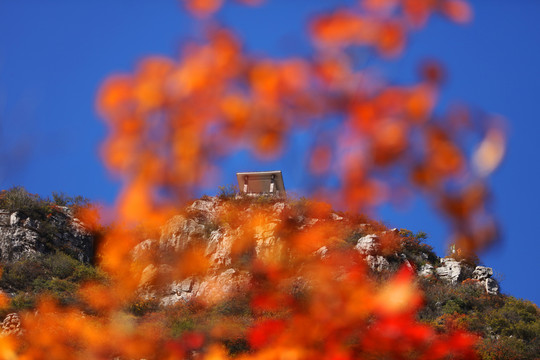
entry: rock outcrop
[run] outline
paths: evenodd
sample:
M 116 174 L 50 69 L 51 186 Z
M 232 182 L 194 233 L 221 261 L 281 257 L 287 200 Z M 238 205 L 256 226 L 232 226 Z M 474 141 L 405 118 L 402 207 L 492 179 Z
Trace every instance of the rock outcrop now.
M 374 234 L 370 234 L 362 237 L 359 239 L 355 247 L 358 251 L 365 255 L 373 255 L 377 254 L 380 250 L 380 244 L 378 236 Z
M 157 268 L 153 265 L 148 265 L 142 272 L 140 283 L 141 291 L 148 297 L 157 298 L 163 306 L 196 299 L 208 302 L 215 302 L 246 291 L 253 276 L 239 265 L 243 256 L 265 263 L 287 258 L 287 246 L 280 237 L 284 221 L 294 224 L 298 231 L 305 231 L 326 221 L 346 221 L 335 213 L 329 213 L 327 220 L 314 218 L 301 214 L 294 219 L 288 218 L 291 212 L 290 204 L 283 202 L 278 202 L 267 208 L 263 216 L 265 221 L 256 221 L 252 217 L 255 212 L 249 205 L 242 212 L 242 222 L 237 219 L 222 221 L 229 209 L 215 197 L 208 197 L 196 201 L 182 214 L 174 217 L 164 225 L 159 239 L 149 239 L 142 242 L 133 250 L 133 258 L 136 263 L 152 252 L 152 256 L 165 257 L 180 253 L 192 247 L 199 247 L 208 263 L 204 274 L 177 279 L 173 275 L 172 266 L 162 265 Z M 468 278 L 474 278 L 486 288 L 488 294 L 497 294 L 499 290 L 498 285 L 491 277 L 493 273 L 492 269 L 480 266 L 474 269 L 465 262 L 450 258 L 443 258 L 433 261 L 434 254 L 428 255 L 424 248 L 415 252 L 399 251 L 389 254 L 387 249 L 383 251 L 382 241 L 401 236 L 397 228 L 370 234 L 370 225 L 360 223 L 358 231 L 364 236 L 359 236 L 353 243 L 354 248 L 372 271 L 380 273 L 396 270 L 401 266 L 407 266 L 416 270 L 420 277 L 434 277 L 455 285 Z M 332 255 L 332 245 L 324 245 L 311 253 L 314 258 L 324 259 Z M 239 253 L 234 248 L 238 240 L 251 244 Z M 169 279 L 164 286 L 155 288 L 156 279 Z M 252 222 L 248 229 L 238 226 L 232 225 L 235 221 L 239 223 Z
M 473 272 L 473 279 L 478 280 L 482 284 L 483 284 L 485 288 L 487 293 L 491 295 L 498 295 L 500 288 L 498 282 L 492 278 L 493 274 L 493 269 L 488 267 L 482 266 L 477 266 Z
M 473 270 L 470 265 L 469 265 L 463 261 L 459 261 L 455 259 L 450 257 L 440 259 L 441 266 L 440 266 L 435 269 L 436 273 L 440 278 L 453 284 L 456 284 L 472 276 Z
M 498 294 L 500 289 L 499 285 L 497 281 L 491 278 L 489 278 L 485 280 L 485 288 L 487 293 L 491 295 L 496 295 Z
M 60 250 L 65 252 L 85 263 L 90 263 L 94 255 L 94 239 L 81 221 L 73 216 L 67 207 L 58 207 L 58 209 L 50 214 L 46 220 L 39 220 L 24 216 L 18 212 L 10 213 L 6 211 L 0 210 L 0 262 L 11 262 Z
M 485 280 L 493 275 L 493 269 L 488 267 L 482 266 L 477 266 L 473 272 L 472 274 L 472 278 L 478 280 L 482 281 Z
M 2 336 L 13 335 L 20 335 L 22 330 L 21 327 L 21 321 L 19 315 L 16 313 L 9 313 L 3 321 L 1 325 L 2 325 L 2 330 L 1 334 Z

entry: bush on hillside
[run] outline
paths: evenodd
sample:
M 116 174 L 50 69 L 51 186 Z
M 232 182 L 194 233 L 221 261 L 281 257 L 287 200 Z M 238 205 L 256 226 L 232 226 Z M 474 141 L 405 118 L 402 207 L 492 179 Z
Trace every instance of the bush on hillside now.
M 12 212 L 19 212 L 24 217 L 29 217 L 41 220 L 46 218 L 51 211 L 51 203 L 45 199 L 42 198 L 38 195 L 29 193 L 24 187 L 18 186 L 17 187 L 13 187 L 6 191 L 3 191 L 0 197 L 0 208 Z
M 411 231 L 406 229 L 401 229 L 399 232 L 401 239 L 400 249 L 401 253 L 405 254 L 407 258 L 412 260 L 418 268 L 428 262 L 435 265 L 438 261 L 438 258 L 433 249 L 434 248 L 424 242 L 429 236 L 424 232 L 420 231 L 415 234 Z
M 11 305 L 14 310 L 24 309 L 33 306 L 33 300 L 37 295 L 45 293 L 57 299 L 63 304 L 68 304 L 76 301 L 75 293 L 80 284 L 87 281 L 105 281 L 106 277 L 102 272 L 90 265 L 84 264 L 64 253 L 57 252 L 52 254 L 15 261 L 4 265 L 2 274 L 0 278 L 0 287 L 16 294 L 12 300 Z M 25 296 L 29 300 L 24 300 Z
M 19 212 L 22 217 L 29 217 L 38 220 L 44 220 L 49 217 L 52 213 L 61 211 L 60 207 L 66 207 L 77 210 L 83 207 L 91 206 L 90 200 L 82 196 L 69 196 L 61 192 L 52 192 L 52 200 L 49 198 L 44 198 L 37 194 L 29 193 L 23 186 L 16 186 L 7 190 L 3 190 L 0 194 L 0 208 L 12 212 Z

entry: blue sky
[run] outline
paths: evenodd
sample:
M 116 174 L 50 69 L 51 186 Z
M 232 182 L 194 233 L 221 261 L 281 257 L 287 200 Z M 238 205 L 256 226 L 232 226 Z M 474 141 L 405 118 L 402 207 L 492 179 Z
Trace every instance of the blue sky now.
M 149 54 L 176 55 L 182 43 L 201 31 L 200 25 L 181 10 L 175 0 L 110 0 L 78 1 L 0 0 L 0 157 L 0 189 L 22 184 L 30 191 L 45 195 L 55 191 L 84 195 L 92 199 L 111 203 L 119 190 L 119 182 L 108 175 L 101 163 L 97 150 L 107 132 L 94 111 L 95 94 L 102 81 L 113 72 L 130 72 L 138 60 Z M 503 292 L 540 303 L 540 288 L 534 279 L 539 273 L 537 255 L 540 251 L 536 226 L 540 221 L 540 168 L 538 164 L 540 128 L 537 109 L 540 102 L 540 0 L 477 0 L 472 2 L 475 12 L 474 23 L 460 27 L 438 18 L 432 19 L 424 31 L 414 34 L 403 57 L 385 64 L 388 76 L 397 81 L 408 81 L 414 77 L 418 62 L 427 57 L 442 59 L 450 76 L 442 94 L 442 106 L 459 101 L 508 119 L 509 146 L 505 160 L 490 181 L 493 191 L 494 209 L 501 220 L 503 242 L 480 256 L 483 262 L 501 274 Z M 278 56 L 309 52 L 305 39 L 304 24 L 310 13 L 349 1 L 327 0 L 271 0 L 267 6 L 252 9 L 234 5 L 226 8 L 217 19 L 243 33 L 248 51 Z M 417 199 L 400 211 L 385 205 L 378 216 L 390 226 L 424 231 L 431 235 L 429 241 L 441 256 L 444 252 L 447 228 L 424 201 Z M 299 191 L 310 178 L 295 165 L 303 161 L 302 152 L 306 145 L 300 141 L 291 145 L 287 159 L 267 165 L 256 164 L 248 155 L 240 155 L 227 160 L 222 184 L 233 183 L 235 170 L 278 168 L 283 170 L 287 188 Z

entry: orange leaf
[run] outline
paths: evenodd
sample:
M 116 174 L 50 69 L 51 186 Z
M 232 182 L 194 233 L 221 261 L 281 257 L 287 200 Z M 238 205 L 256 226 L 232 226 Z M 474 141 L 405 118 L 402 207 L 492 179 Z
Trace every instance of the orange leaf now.
M 268 344 L 272 341 L 282 332 L 285 327 L 285 323 L 283 320 L 269 319 L 255 325 L 249 332 L 248 336 L 249 342 L 252 348 L 258 349 L 263 347 Z
M 454 21 L 458 23 L 466 23 L 471 21 L 473 16 L 472 10 L 468 3 L 462 0 L 446 0 L 442 5 L 442 12 L 449 18 Z
M 184 0 L 187 9 L 191 12 L 197 16 L 202 17 L 206 17 L 211 15 L 218 10 L 222 6 L 223 0 Z
M 104 118 L 109 119 L 115 114 L 124 109 L 132 99 L 132 89 L 133 85 L 132 80 L 129 76 L 117 75 L 107 79 L 99 91 L 97 98 L 97 110 Z
M 394 56 L 400 53 L 403 49 L 405 45 L 405 32 L 403 27 L 399 24 L 395 22 L 389 22 L 381 26 L 378 37 L 377 41 L 376 46 L 381 55 L 386 56 Z
M 347 45 L 355 42 L 356 38 L 365 30 L 365 24 L 360 17 L 350 12 L 344 11 L 338 11 L 333 14 L 319 17 L 312 23 L 311 32 L 314 39 L 322 43 L 329 45 Z

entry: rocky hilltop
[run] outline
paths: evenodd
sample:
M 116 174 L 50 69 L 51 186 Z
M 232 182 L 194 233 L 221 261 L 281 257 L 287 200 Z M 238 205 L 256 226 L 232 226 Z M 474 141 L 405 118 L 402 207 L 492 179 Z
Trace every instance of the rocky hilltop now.
M 403 265 L 415 269 L 419 278 L 431 279 L 455 285 L 467 280 L 490 295 L 498 295 L 500 286 L 493 277 L 493 269 L 454 254 L 443 258 L 436 256 L 430 246 L 424 244 L 408 230 L 391 229 L 367 219 L 363 222 L 327 209 L 318 214 L 310 213 L 305 204 L 269 199 L 264 204 L 244 205 L 231 211 L 231 202 L 215 197 L 205 197 L 190 204 L 183 214 L 173 217 L 163 227 L 159 238 L 143 240 L 133 251 L 134 261 L 151 256 L 164 258 L 171 254 L 182 252 L 193 244 L 202 242 L 205 256 L 209 264 L 208 271 L 198 276 L 172 281 L 165 287 L 155 288 L 152 284 L 156 278 L 167 278 L 172 270 L 170 266 L 150 264 L 144 269 L 140 285 L 148 297 L 159 298 L 162 305 L 171 305 L 196 299 L 203 300 L 225 298 L 244 291 L 249 285 L 253 275 L 242 265 L 233 249 L 236 240 L 245 237 L 248 231 L 253 240 L 253 247 L 248 250 L 249 254 L 241 254 L 264 262 L 283 252 L 286 246 L 281 235 L 286 225 L 287 231 L 305 232 L 315 227 L 330 223 L 342 230 L 343 239 L 331 239 L 311 253 L 313 257 L 325 258 L 337 247 L 349 246 L 355 249 L 374 274 L 392 273 Z M 260 208 L 264 207 L 264 220 L 252 228 L 246 228 L 244 224 L 254 224 L 253 216 L 260 216 Z M 232 213 L 242 218 L 232 222 L 225 219 Z M 387 246 L 390 241 L 394 246 Z
M 345 341 L 358 358 L 380 358 L 360 341 L 352 342 L 345 336 L 349 330 L 364 340 L 374 338 L 390 342 L 381 349 L 403 358 L 394 345 L 411 346 L 425 352 L 439 339 L 458 339 L 464 332 L 478 336 L 474 348 L 481 359 L 535 359 L 540 351 L 540 312 L 535 304 L 503 294 L 491 268 L 481 265 L 476 257 L 462 255 L 459 250 L 444 257 L 439 257 L 425 241 L 426 234 L 391 228 L 364 216 L 334 211 L 326 204 L 304 199 L 250 198 L 233 194 L 201 198 L 190 203 L 158 229 L 134 229 L 135 247 L 128 246 L 122 263 L 135 292 L 121 301 L 112 313 L 102 307 L 115 278 L 92 265 L 96 240 L 74 213 L 74 207 L 62 201 L 45 201 L 15 189 L 12 193 L 0 195 L 0 258 L 3 270 L 0 279 L 0 296 L 9 301 L 0 310 L 3 336 L 16 336 L 24 346 L 20 349 L 30 348 L 37 333 L 24 323 L 32 313 L 39 325 L 39 299 L 44 294 L 57 300 L 60 306 L 54 310 L 56 333 L 64 331 L 62 310 L 82 326 L 109 323 L 114 332 L 126 330 L 130 336 L 149 329 L 160 346 L 187 349 L 193 357 L 217 344 L 225 349 L 231 357 L 253 353 L 263 345 L 254 337 L 259 330 L 272 333 L 281 325 L 292 336 L 309 329 L 294 319 L 302 319 L 320 332 L 306 347 L 319 346 L 321 336 L 332 339 L 343 332 Z M 104 340 L 111 359 L 124 350 Z M 409 276 L 407 286 L 395 281 L 403 272 Z M 104 236 L 102 247 L 118 238 Z M 396 315 L 401 309 L 409 309 L 409 315 Z M 5 201 L 6 196 L 19 196 L 17 201 Z M 93 296 L 88 289 L 104 292 Z M 455 346 L 471 346 L 455 341 Z

